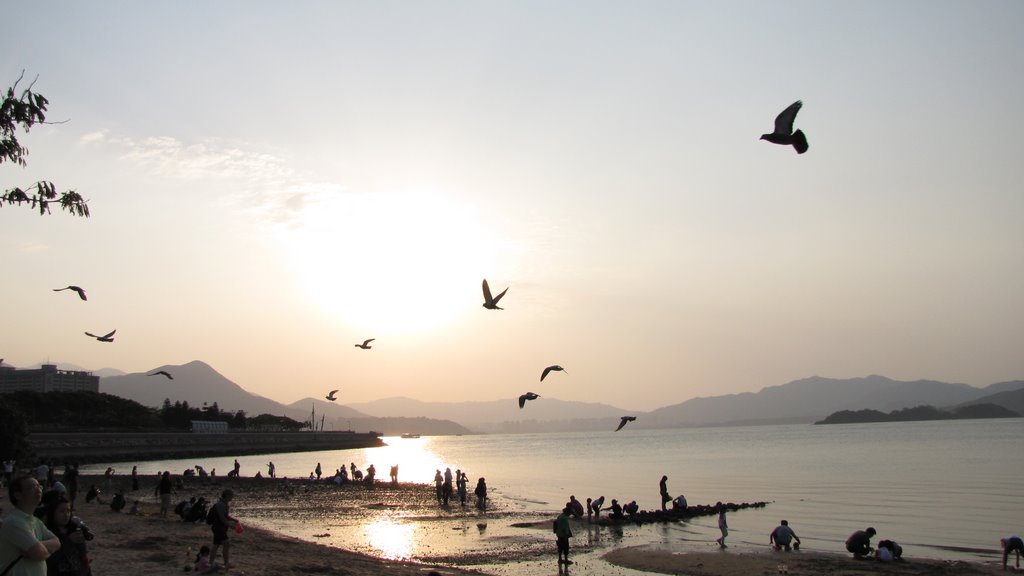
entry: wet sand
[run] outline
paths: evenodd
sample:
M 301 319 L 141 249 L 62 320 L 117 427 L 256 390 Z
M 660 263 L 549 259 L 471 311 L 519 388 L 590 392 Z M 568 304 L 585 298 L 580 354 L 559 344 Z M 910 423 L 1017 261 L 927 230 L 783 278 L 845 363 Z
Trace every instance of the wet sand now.
M 535 522 L 535 528 L 521 527 L 520 514 L 498 506 L 484 514 L 471 507 L 438 507 L 431 484 L 379 484 L 375 489 L 349 485 L 340 489 L 326 482 L 299 480 L 218 479 L 215 483 L 190 482 L 173 497 L 175 503 L 194 495 L 214 499 L 228 486 L 236 492 L 231 514 L 242 519 L 246 529 L 240 534 L 231 533 L 233 574 L 251 575 L 349 574 L 357 576 L 386 573 L 397 575 L 456 574 L 538 575 L 559 573 L 548 522 Z M 844 555 L 801 551 L 786 554 L 765 549 L 731 548 L 684 552 L 644 544 L 629 533 L 651 528 L 628 529 L 616 546 L 589 539 L 589 528 L 580 527 L 572 543 L 575 563 L 567 573 L 630 576 L 653 573 L 705 576 L 775 575 L 783 563 L 790 574 L 846 576 L 881 574 L 900 576 L 1005 574 L 996 563 L 952 562 L 910 559 L 902 562 L 884 564 L 870 560 L 858 561 Z M 138 492 L 128 494 L 129 504 L 139 498 L 144 514 L 137 516 L 111 512 L 106 505 L 78 503 L 77 512 L 97 536 L 89 545 L 95 575 L 181 574 L 201 545 L 211 544 L 211 530 L 205 523 L 185 524 L 172 513 L 167 520 L 157 517 L 158 503 L 152 491 L 156 479 L 147 476 Z M 433 525 L 433 535 L 411 551 L 401 548 L 403 535 L 384 532 L 375 546 L 365 546 L 366 528 L 391 514 L 400 514 L 403 524 Z M 305 525 L 304 540 L 285 536 L 272 529 L 281 522 Z M 102 487 L 102 478 L 83 477 L 83 486 L 95 483 Z

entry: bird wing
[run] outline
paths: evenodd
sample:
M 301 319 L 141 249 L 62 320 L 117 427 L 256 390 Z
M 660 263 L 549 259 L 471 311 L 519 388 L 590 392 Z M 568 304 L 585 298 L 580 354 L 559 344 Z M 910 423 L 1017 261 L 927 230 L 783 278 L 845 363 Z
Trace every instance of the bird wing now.
M 500 301 L 505 294 L 507 292 L 508 288 L 506 288 L 493 299 L 493 303 L 496 304 Z
M 95 338 L 100 338 L 94 334 L 91 333 L 86 331 L 86 332 L 83 333 L 86 335 Z
M 554 367 L 550 366 L 544 369 L 542 373 L 540 380 L 543 381 L 546 376 L 551 372 L 553 368 Z
M 113 336 L 116 332 L 116 329 L 103 336 L 103 338 L 109 338 Z
M 482 287 L 485 303 L 490 303 L 494 301 L 492 297 L 490 289 L 488 283 L 485 278 L 482 283 Z
M 330 391 L 329 395 L 332 396 L 334 396 L 338 391 L 339 393 L 339 389 L 335 389 L 335 390 Z
M 624 417 L 620 419 L 620 423 L 616 429 L 615 431 L 619 431 L 620 430 L 624 427 L 628 420 Z
M 775 119 L 775 133 L 790 135 L 793 131 L 793 125 L 797 114 L 802 106 L 802 101 L 798 100 L 781 112 Z
M 371 339 L 367 339 L 363 342 L 363 346 L 367 346 L 369 343 L 374 341 L 376 339 L 374 338 L 369 338 Z
M 69 286 L 69 288 L 75 291 L 83 301 L 87 301 L 87 297 L 85 292 L 82 288 L 75 286 Z
M 520 409 L 524 408 L 526 400 L 527 400 L 527 395 L 523 395 L 519 396 L 518 401 Z

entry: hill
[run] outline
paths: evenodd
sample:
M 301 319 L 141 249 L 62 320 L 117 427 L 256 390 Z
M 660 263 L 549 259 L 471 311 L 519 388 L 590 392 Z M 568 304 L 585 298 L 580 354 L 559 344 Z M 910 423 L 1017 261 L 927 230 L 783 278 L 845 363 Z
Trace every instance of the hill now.
M 955 406 L 988 396 L 988 388 L 977 388 L 963 384 L 953 384 L 929 380 L 899 381 L 876 375 L 861 378 L 837 379 L 814 377 L 798 380 L 779 386 L 767 387 L 756 393 L 736 394 L 694 399 L 679 404 L 658 409 L 646 415 L 642 426 L 665 427 L 731 424 L 811 423 L 835 412 L 846 410 L 864 410 L 891 411 L 926 404 L 941 406 Z M 1001 390 L 1024 386 L 1023 381 L 992 385 Z
M 1011 410 L 1020 414 L 1024 414 L 1024 382 L 1020 381 L 1012 383 L 1021 385 L 1016 389 L 1008 389 L 984 396 L 977 399 L 960 404 L 959 407 L 966 407 L 981 404 L 993 404 Z M 985 390 L 992 390 L 991 386 Z
M 963 419 L 1000 418 L 1020 418 L 1020 414 L 1003 407 L 988 403 L 963 406 L 948 411 L 925 405 L 893 411 L 888 414 L 875 410 L 841 411 L 832 414 L 814 424 L 834 424 L 919 421 Z

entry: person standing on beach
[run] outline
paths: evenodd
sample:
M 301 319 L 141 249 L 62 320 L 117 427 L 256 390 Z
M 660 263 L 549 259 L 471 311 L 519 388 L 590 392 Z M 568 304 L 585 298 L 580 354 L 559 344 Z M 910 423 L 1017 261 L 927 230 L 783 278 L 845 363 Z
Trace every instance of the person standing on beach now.
M 666 504 L 672 500 L 672 499 L 668 492 L 667 485 L 668 476 L 664 474 L 659 484 L 661 500 L 661 508 L 662 512 L 667 511 Z
M 854 532 L 846 541 L 846 549 L 853 554 L 855 558 L 860 558 L 864 556 L 870 556 L 873 552 L 870 542 L 871 537 L 876 536 L 876 531 L 873 527 L 869 527 L 865 530 L 859 530 Z
M 466 474 L 460 470 L 456 470 L 456 475 L 457 479 L 456 481 L 457 491 L 460 498 L 460 505 L 464 507 L 466 505 L 468 489 L 467 490 L 468 479 Z
M 475 494 L 477 497 L 477 507 L 484 512 L 486 510 L 487 492 L 487 486 L 484 477 L 480 477 L 475 489 Z
M 726 547 L 725 540 L 728 534 L 728 527 L 726 517 L 726 508 L 720 501 L 715 505 L 718 507 L 719 511 L 718 525 L 721 532 L 721 537 L 716 541 L 722 549 Z
M 213 515 L 211 526 L 213 534 L 213 544 L 210 555 L 211 561 L 215 561 L 218 548 L 223 546 L 223 552 L 224 570 L 227 571 L 230 567 L 230 548 L 228 534 L 228 530 L 237 526 L 239 521 L 229 515 L 229 504 L 233 497 L 233 490 L 227 489 L 222 492 L 221 498 L 214 505 L 209 514 Z
M 60 539 L 46 527 L 41 519 L 34 516 L 34 512 L 42 500 L 42 488 L 36 479 L 29 476 L 20 476 L 13 479 L 8 487 L 9 500 L 13 507 L 4 517 L 0 529 L 0 570 L 11 575 L 43 575 L 47 573 L 46 560 L 61 548 Z
M 1003 549 L 1002 558 L 1002 567 L 1004 571 L 1007 569 L 1007 563 L 1010 552 L 1016 552 L 1016 568 L 1020 570 L 1020 558 L 1022 553 L 1024 553 L 1024 541 L 1020 536 L 1014 535 L 1010 535 L 1000 540 Z
M 139 490 L 139 481 L 138 477 L 137 466 L 133 465 L 131 473 L 131 477 L 132 487 L 131 489 L 133 492 Z
M 391 467 L 390 472 L 390 476 L 392 484 L 397 484 L 398 480 L 398 465 L 396 464 Z
M 586 501 L 586 511 L 588 519 L 588 523 L 591 523 L 592 519 L 592 511 L 593 513 L 592 504 L 592 499 L 588 497 Z
M 558 564 L 562 564 L 569 565 L 574 563 L 568 558 L 569 550 L 569 539 L 573 536 L 570 525 L 569 518 L 571 511 L 570 507 L 566 506 L 554 522 L 554 530 L 556 537 L 556 543 L 558 555 Z
M 274 463 L 272 461 L 268 461 L 268 476 L 271 478 L 275 478 L 275 472 L 276 472 Z
M 443 500 L 443 478 L 439 469 L 436 469 L 434 478 L 436 495 L 439 505 Z
M 321 464 L 322 463 L 318 462 L 315 469 L 316 479 L 320 480 L 322 473 L 322 469 Z
M 453 490 L 452 479 L 453 481 L 453 475 L 449 466 L 444 473 L 444 481 L 442 487 L 443 505 L 448 506 Z
M 164 471 L 159 480 L 154 493 L 160 497 L 160 506 L 159 517 L 163 518 L 167 518 L 171 503 L 171 495 L 173 488 L 173 484 L 171 480 L 169 471 Z

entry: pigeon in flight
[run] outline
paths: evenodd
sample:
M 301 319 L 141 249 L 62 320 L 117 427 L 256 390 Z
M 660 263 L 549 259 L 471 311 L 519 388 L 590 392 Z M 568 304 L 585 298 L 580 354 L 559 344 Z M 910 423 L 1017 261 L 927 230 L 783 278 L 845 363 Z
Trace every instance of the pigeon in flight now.
M 330 401 L 336 401 L 336 393 L 340 390 L 336 389 L 331 391 L 330 392 L 325 398 Z
M 802 106 L 802 101 L 798 100 L 783 111 L 775 118 L 775 128 L 773 133 L 763 134 L 760 139 L 769 141 L 769 142 L 782 145 L 792 145 L 799 154 L 805 153 L 809 147 L 806 137 L 802 131 L 798 129 L 794 132 L 793 129 L 795 118 Z
M 518 402 L 521 409 L 525 406 L 526 401 L 535 399 L 539 398 L 539 395 L 531 392 L 527 392 L 526 394 L 519 396 Z
M 103 336 L 98 336 L 89 332 L 85 332 L 85 335 L 89 336 L 96 339 L 101 342 L 113 342 L 114 338 L 113 337 L 116 331 L 116 329 Z
M 487 309 L 498 310 L 503 310 L 503 308 L 498 307 L 498 303 L 508 290 L 507 286 L 497 297 L 492 297 L 492 296 L 487 280 L 484 278 L 482 285 L 484 300 L 483 307 Z
M 369 344 L 375 340 L 375 338 L 369 338 L 371 339 L 367 339 L 361 344 L 356 344 L 353 346 L 363 349 L 370 349 L 373 347 Z
M 543 381 L 546 376 L 552 371 L 558 371 L 562 372 L 566 370 L 558 365 L 553 365 L 547 367 L 544 369 L 540 378 L 540 381 Z
M 153 373 L 147 375 L 150 376 L 162 375 L 164 376 L 168 379 L 173 380 L 173 376 L 169 373 L 168 372 L 163 370 L 160 370 Z
M 85 291 L 80 287 L 72 285 L 63 288 L 57 289 L 52 289 L 55 291 L 72 290 L 77 293 L 81 300 L 86 301 L 87 297 Z
M 636 420 L 636 416 L 623 416 L 618 426 L 615 431 L 619 431 L 628 423 Z

